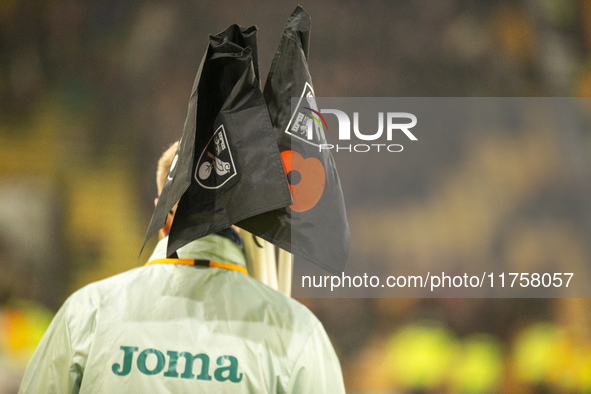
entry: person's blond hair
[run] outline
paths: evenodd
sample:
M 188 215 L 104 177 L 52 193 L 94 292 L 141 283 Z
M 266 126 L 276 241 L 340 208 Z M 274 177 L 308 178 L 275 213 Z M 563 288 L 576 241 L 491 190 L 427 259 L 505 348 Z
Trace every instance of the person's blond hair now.
M 156 180 L 158 192 L 158 197 L 161 193 L 162 189 L 169 171 L 176 152 L 178 147 L 178 141 L 172 144 L 161 156 L 158 161 L 156 176 Z

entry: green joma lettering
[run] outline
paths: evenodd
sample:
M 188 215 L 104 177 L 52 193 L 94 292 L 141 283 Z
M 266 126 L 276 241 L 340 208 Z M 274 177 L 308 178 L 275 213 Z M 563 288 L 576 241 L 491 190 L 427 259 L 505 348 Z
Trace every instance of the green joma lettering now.
M 206 353 L 192 354 L 188 352 L 167 351 L 168 363 L 167 362 L 164 353 L 156 349 L 148 348 L 139 353 L 135 364 L 138 371 L 145 375 L 158 375 L 163 371 L 168 364 L 168 369 L 163 373 L 163 377 L 204 380 L 208 381 L 212 380 L 212 374 L 210 374 L 210 358 Z M 223 355 L 216 359 L 217 366 L 213 372 L 213 378 L 219 382 L 229 381 L 233 383 L 237 383 L 241 381 L 243 377 L 243 373 L 238 373 L 238 359 L 230 355 Z M 123 359 L 121 363 L 114 363 L 111 368 L 114 374 L 120 376 L 125 376 L 130 373 L 134 364 L 134 355 L 139 349 L 138 347 L 126 346 L 119 346 L 123 353 Z M 179 375 L 177 368 L 178 359 L 182 357 L 184 360 L 185 370 Z M 197 358 L 200 362 L 200 369 L 197 375 L 194 372 L 194 365 Z

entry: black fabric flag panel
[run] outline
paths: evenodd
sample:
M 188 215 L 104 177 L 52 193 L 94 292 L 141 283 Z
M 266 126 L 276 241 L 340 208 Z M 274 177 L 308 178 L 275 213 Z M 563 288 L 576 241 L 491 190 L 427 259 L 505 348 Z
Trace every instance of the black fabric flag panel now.
M 148 229 L 145 241 L 162 227 L 171 208 L 179 201 L 177 212 L 169 235 L 168 256 L 191 241 L 226 228 L 243 219 L 291 204 L 291 198 L 276 141 L 258 79 L 258 65 L 256 61 L 256 27 L 244 28 L 234 25 L 211 38 L 194 83 L 183 133 L 178 149 Z
M 314 92 L 307 61 L 308 55 L 310 27 L 310 17 L 301 7 L 297 7 L 287 23 L 264 88 L 264 94 L 290 186 L 293 202 L 289 207 L 282 208 L 239 222 L 238 226 L 320 266 L 333 273 L 343 272 L 349 254 L 349 231 L 341 185 L 333 158 L 328 150 L 319 151 L 319 145 L 326 142 L 322 123 L 316 123 L 312 116 L 318 109 L 314 97 Z M 297 108 L 292 112 L 292 97 L 299 97 Z

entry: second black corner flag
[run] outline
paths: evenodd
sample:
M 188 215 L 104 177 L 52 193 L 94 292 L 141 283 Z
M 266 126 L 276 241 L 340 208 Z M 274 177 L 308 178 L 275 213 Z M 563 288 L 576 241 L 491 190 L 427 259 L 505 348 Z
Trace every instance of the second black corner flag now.
M 291 16 L 285 28 L 265 85 L 264 94 L 290 186 L 293 202 L 289 207 L 281 208 L 238 222 L 238 226 L 296 255 L 304 258 L 333 273 L 339 274 L 343 272 L 348 258 L 349 248 L 349 229 L 342 190 L 334 161 L 329 151 L 319 149 L 320 144 L 325 144 L 326 140 L 321 125 L 311 120 L 318 111 L 307 61 L 309 44 L 310 16 L 299 5 Z M 297 103 L 292 109 L 292 97 L 297 98 Z

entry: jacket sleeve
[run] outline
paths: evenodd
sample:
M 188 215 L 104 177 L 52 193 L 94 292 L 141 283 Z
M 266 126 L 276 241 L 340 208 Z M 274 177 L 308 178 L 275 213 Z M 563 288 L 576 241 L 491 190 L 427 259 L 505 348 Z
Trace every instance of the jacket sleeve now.
M 55 316 L 44 335 L 27 367 L 19 390 L 19 394 L 37 393 L 41 394 L 48 393 L 78 393 L 82 377 L 82 369 L 74 361 L 67 318 L 67 301 Z
M 340 364 L 333 347 L 324 329 L 320 323 L 317 323 L 316 327 L 308 338 L 300 354 L 296 360 L 295 365 L 289 378 L 286 393 L 316 393 L 320 394 L 324 393 L 335 394 L 345 393 L 343 378 Z

